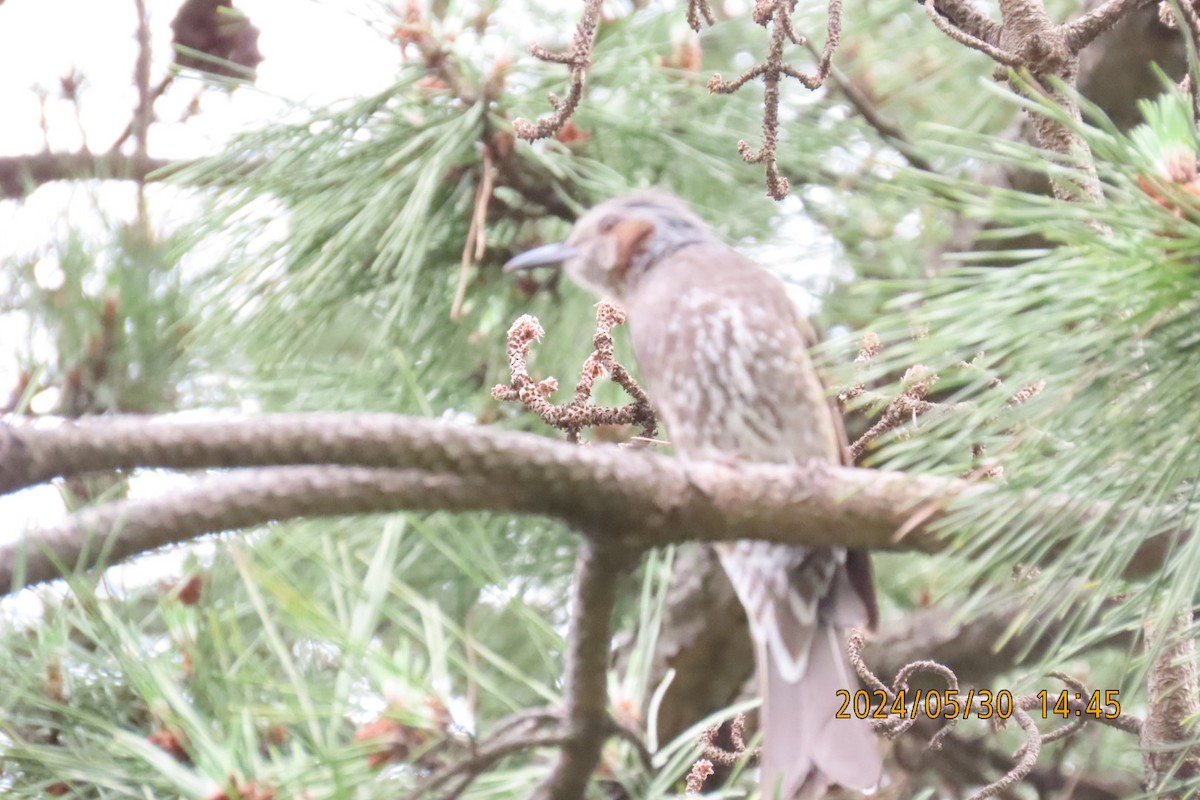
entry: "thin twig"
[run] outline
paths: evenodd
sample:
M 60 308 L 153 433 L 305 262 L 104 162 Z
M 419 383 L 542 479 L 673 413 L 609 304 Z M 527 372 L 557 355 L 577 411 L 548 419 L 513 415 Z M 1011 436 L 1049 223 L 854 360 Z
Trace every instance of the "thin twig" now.
M 1177 7 L 1189 32 L 1188 51 L 1193 54 L 1200 48 L 1200 16 L 1197 12 L 1193 0 L 1177 0 L 1171 4 L 1164 0 L 1160 6 L 1160 20 L 1172 22 L 1171 27 L 1179 27 L 1175 24 L 1175 14 L 1171 13 L 1172 8 Z M 1189 71 L 1180 82 L 1179 89 L 1187 93 L 1191 99 L 1194 118 L 1200 120 L 1200 87 L 1193 85 L 1191 72 Z M 1193 60 L 1189 54 L 1189 65 Z
M 715 18 L 707 0 L 688 0 L 688 5 L 686 14 L 689 26 L 696 32 L 699 33 L 701 29 L 700 19 L 702 18 L 707 25 L 711 26 L 715 24 Z
M 489 738 L 496 739 L 513 732 L 530 727 L 537 728 L 552 723 L 559 723 L 561 719 L 561 713 L 547 708 L 533 708 L 517 712 L 501 720 L 494 725 L 489 732 Z
M 916 146 L 898 125 L 884 117 L 867 93 L 861 89 L 846 75 L 836 67 L 831 67 L 829 77 L 833 84 L 869 126 L 894 147 L 912 167 L 927 172 L 936 173 L 933 164 L 916 152 Z M 806 41 L 807 48 L 816 56 L 817 52 L 815 47 Z
M 767 194 L 778 201 L 787 196 L 790 190 L 788 181 L 780 174 L 777 161 L 779 127 L 780 81 L 784 76 L 795 78 L 811 91 L 820 88 L 829 74 L 833 55 L 840 39 L 842 0 L 827 0 L 827 21 L 826 40 L 814 72 L 806 74 L 784 61 L 784 52 L 787 42 L 801 43 L 803 39 L 794 30 L 790 19 L 797 0 L 757 0 L 753 14 L 755 22 L 764 27 L 773 26 L 767 58 L 730 81 L 725 81 L 720 74 L 713 75 L 708 84 L 709 92 L 730 95 L 755 78 L 761 78 L 764 89 L 762 133 L 763 141 L 761 148 L 751 148 L 745 140 L 738 141 L 738 152 L 747 164 L 765 164 Z
M 934 4 L 934 0 L 924 0 L 922 5 L 935 26 L 947 36 L 957 42 L 969 48 L 977 50 L 987 55 L 999 64 L 1013 68 L 1021 67 L 1024 63 L 1017 55 L 1007 52 L 991 42 L 976 36 L 952 24 L 938 12 Z
M 1024 709 L 1014 707 L 1013 716 L 1026 735 L 1026 742 L 1015 755 L 1017 762 L 1010 771 L 999 779 L 968 796 L 967 800 L 982 800 L 999 794 L 1026 777 L 1034 767 L 1041 752 L 1042 738 L 1032 717 Z
M 408 796 L 409 800 L 418 800 L 453 780 L 459 780 L 460 784 L 452 788 L 452 794 L 460 794 L 483 772 L 502 758 L 520 751 L 541 748 L 557 747 L 563 744 L 565 737 L 561 734 L 544 734 L 524 737 L 504 738 L 479 746 L 470 756 L 436 771 L 420 783 Z
M 732 748 L 726 749 L 715 743 L 722 730 L 723 723 L 715 724 L 701 733 L 701 742 L 703 746 L 701 754 L 702 758 L 723 766 L 732 767 L 744 759 L 757 760 L 761 751 L 747 748 L 745 737 L 746 716 L 740 713 L 732 719 L 728 729 L 728 734 Z
M 1081 50 L 1135 9 L 1149 4 L 1153 0 L 1109 0 L 1103 6 L 1067 24 L 1057 25 L 1048 16 L 1043 0 L 1009 0 L 1000 4 L 1003 24 L 998 25 L 982 17 L 961 0 L 941 0 L 940 8 L 934 0 L 919 0 L 935 26 L 947 36 L 966 47 L 982 52 L 1000 65 L 993 74 L 997 80 L 1007 80 L 1014 91 L 1023 95 L 1039 96 L 1060 107 L 1068 117 L 1078 121 L 1082 116 L 1073 95 L 1056 88 L 1056 81 L 1075 87 Z M 1078 181 L 1051 180 L 1054 197 L 1067 201 L 1102 200 L 1102 192 L 1089 146 L 1077 132 L 1059 119 L 1035 111 L 1031 113 L 1035 144 L 1073 161 L 1081 171 Z
M 564 53 L 555 53 L 537 44 L 530 45 L 530 53 L 539 60 L 566 65 L 569 69 L 570 87 L 567 99 L 560 101 L 554 93 L 548 97 L 554 112 L 531 123 L 521 117 L 513 121 L 513 129 L 518 137 L 531 141 L 549 137 L 561 129 L 577 108 L 582 96 L 586 71 L 590 63 L 596 32 L 599 22 L 602 0 L 586 0 L 585 6 L 572 41 L 570 49 Z
M 906 373 L 901 382 L 903 389 L 901 393 L 889 403 L 879 420 L 850 446 L 851 457 L 855 462 L 861 457 L 870 443 L 884 434 L 909 422 L 915 422 L 916 418 L 940 406 L 925 399 L 938 377 L 935 373 L 930 373 L 923 365 L 914 365 Z
M 837 401 L 843 412 L 852 400 L 858 400 L 859 404 L 884 405 L 884 410 L 877 421 L 848 448 L 855 463 L 864 455 L 870 443 L 887 433 L 910 423 L 915 423 L 918 417 L 934 412 L 963 412 L 976 408 L 973 403 L 966 401 L 949 404 L 933 402 L 926 398 L 939 377 L 922 365 L 915 365 L 907 370 L 901 381 L 902 390 L 898 396 L 890 399 L 868 390 L 864 384 L 856 384 L 838 393 Z M 853 363 L 858 372 L 883 349 L 874 332 L 864 334 L 863 345 Z M 1047 381 L 1041 380 L 1023 387 L 1007 399 L 1007 406 L 1021 405 L 1041 393 Z M 1002 470 L 994 465 L 981 464 L 969 477 L 1000 477 Z M 972 445 L 972 457 L 977 461 L 982 458 L 983 450 L 979 445 Z M 1004 385 L 997 377 L 988 382 L 988 389 L 999 389 Z M 976 368 L 974 362 L 960 362 L 959 367 L 966 369 Z
M 482 158 L 481 174 L 474 201 L 472 215 L 467 235 L 464 242 L 457 285 L 450 312 L 450 320 L 457 320 L 461 315 L 471 266 L 481 260 L 486 249 L 486 222 L 489 205 L 493 194 L 494 176 L 494 168 L 489 147 L 481 146 Z
M 135 158 L 143 163 L 149 161 L 148 146 L 148 136 L 153 114 L 153 101 L 150 86 L 151 42 L 148 15 L 145 0 L 134 0 L 138 16 L 137 36 L 138 52 L 135 68 L 135 82 L 138 94 L 138 105 L 132 121 L 135 144 Z M 146 185 L 144 178 L 138 178 L 137 183 L 137 217 L 140 229 L 148 236 L 149 232 L 145 192 Z
M 760 756 L 760 749 L 749 749 L 746 744 L 745 736 L 746 714 L 739 713 L 730 721 L 727 733 L 731 745 L 728 749 L 715 742 L 725 728 L 725 723 L 720 722 L 702 731 L 700 737 L 702 748 L 700 757 L 693 765 L 686 780 L 688 794 L 699 794 L 706 778 L 712 775 L 714 763 L 727 768 L 733 767 L 745 760 L 755 764 Z
M 654 772 L 653 755 L 650 751 L 641 733 L 633 728 L 610 717 L 609 722 L 609 730 L 611 734 L 631 745 L 644 769 L 648 772 Z
M 116 154 L 129 138 L 133 135 L 137 117 L 136 112 L 134 116 L 130 121 L 122 132 L 114 141 L 108 150 L 109 155 Z M 166 76 L 158 83 L 150 94 L 150 101 L 151 105 L 160 98 L 174 81 L 175 74 L 171 73 Z

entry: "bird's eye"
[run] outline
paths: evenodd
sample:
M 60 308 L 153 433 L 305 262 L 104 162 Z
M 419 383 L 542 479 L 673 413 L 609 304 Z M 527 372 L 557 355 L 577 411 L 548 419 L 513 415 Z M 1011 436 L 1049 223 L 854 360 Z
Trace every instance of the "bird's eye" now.
M 616 226 L 620 219 L 615 215 L 610 215 L 601 219 L 599 223 L 598 228 L 601 233 L 608 233 Z

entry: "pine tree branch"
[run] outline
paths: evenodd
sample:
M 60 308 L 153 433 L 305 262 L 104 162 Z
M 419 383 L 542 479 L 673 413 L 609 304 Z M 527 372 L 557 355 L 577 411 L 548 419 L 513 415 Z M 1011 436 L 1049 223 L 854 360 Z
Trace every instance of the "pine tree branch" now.
M 0 547 L 0 592 L 11 591 L 58 577 L 72 570 L 113 564 L 165 545 L 182 543 L 204 535 L 287 519 L 391 511 L 408 508 L 438 508 L 453 510 L 503 509 L 508 499 L 485 481 L 416 470 L 395 470 L 358 467 L 296 466 L 241 471 L 199 482 L 193 486 L 158 497 L 108 503 L 79 511 L 60 524 L 42 529 L 23 541 Z
M 718 73 L 713 75 L 708 84 L 709 93 L 731 94 L 739 90 L 752 79 L 760 79 L 763 84 L 764 106 L 762 125 L 763 145 L 753 149 L 744 139 L 738 142 L 738 151 L 747 164 L 765 164 L 767 195 L 781 201 L 790 191 L 789 181 L 780 174 L 777 158 L 779 132 L 780 84 L 782 77 L 792 77 L 813 92 L 823 86 L 832 66 L 832 58 L 840 40 L 842 17 L 842 0 L 827 0 L 827 23 L 826 40 L 813 73 L 803 73 L 785 60 L 785 50 L 788 44 L 805 43 L 794 29 L 791 16 L 795 7 L 795 0 L 757 0 L 752 16 L 755 22 L 765 28 L 770 27 L 770 42 L 765 59 L 728 82 Z
M 1001 25 L 989 20 L 964 3 L 929 0 L 920 1 L 937 28 L 962 45 L 982 52 L 1002 67 L 995 73 L 997 80 L 1008 78 L 1011 89 L 1020 94 L 1042 96 L 1062 109 L 1075 122 L 1082 118 L 1074 96 L 1061 90 L 1057 84 L 1075 88 L 1081 50 L 1129 14 L 1148 4 L 1152 0 L 1111 0 L 1099 8 L 1067 24 L 1057 24 L 1049 17 L 1043 0 L 1000 0 Z M 1045 114 L 1033 112 L 1031 116 L 1037 145 L 1065 156 L 1079 166 L 1082 174 L 1078 186 L 1056 181 L 1051 184 L 1057 198 L 1069 200 L 1101 200 L 1102 194 L 1088 144 L 1068 125 Z M 1007 69 L 1021 73 L 1021 79 L 1010 78 Z
M 570 78 L 569 94 L 566 100 L 560 100 L 552 93 L 549 98 L 554 111 L 532 123 L 522 118 L 513 121 L 513 129 L 518 137 L 531 141 L 548 137 L 558 132 L 570 118 L 578 106 L 582 98 L 586 72 L 590 63 L 600 18 L 601 0 L 586 0 L 585 7 L 572 40 L 571 49 L 561 53 L 553 52 L 538 44 L 532 44 L 529 49 L 534 57 L 545 62 L 562 64 L 568 67 Z
M 441 769 L 436 770 L 420 783 L 414 791 L 407 796 L 407 800 L 417 800 L 429 796 L 448 784 L 455 784 L 445 797 L 458 797 L 481 775 L 505 757 L 521 751 L 563 746 L 565 740 L 562 734 L 535 734 L 495 737 L 480 746 L 468 757 Z
M 934 5 L 939 14 L 949 19 L 956 27 L 974 37 L 992 44 L 998 44 L 1001 26 L 973 7 L 968 0 L 935 0 Z
M 0 581 L 14 587 L 11 574 L 23 557 L 29 561 L 19 586 L 58 575 L 55 559 L 34 555 L 48 543 L 61 563 L 74 566 L 92 534 L 108 535 L 116 523 L 111 557 L 124 557 L 164 543 L 263 522 L 304 516 L 393 510 L 486 509 L 557 517 L 597 538 L 606 535 L 638 548 L 694 538 L 715 539 L 760 535 L 790 535 L 825 545 L 865 539 L 884 547 L 921 499 L 969 489 L 966 483 L 814 464 L 802 466 L 688 464 L 657 454 L 604 445 L 580 447 L 543 437 L 392 415 L 360 414 L 283 414 L 238 421 L 195 423 L 143 417 L 113 417 L 64 423 L 48 430 L 16 425 L 0 426 L 0 492 L 13 491 L 59 477 L 89 472 L 150 467 L 181 469 L 288 466 L 289 470 L 263 470 L 219 476 L 164 496 L 88 510 L 22 543 L 0 550 Z M 420 477 L 345 471 L 337 465 L 418 471 Z M 918 529 L 902 543 L 906 549 L 937 546 Z M 79 565 L 96 564 L 96 553 Z
M 1104 4 L 1088 13 L 1068 23 L 1064 27 L 1068 48 L 1077 53 L 1111 28 L 1124 17 L 1133 11 L 1153 5 L 1159 0 L 1109 0 Z
M 139 108 L 124 130 L 118 136 L 108 150 L 109 156 L 117 154 L 135 131 L 135 125 L 140 124 L 140 118 L 141 102 Z M 174 82 L 176 73 L 169 73 L 158 83 L 150 93 L 149 100 L 151 111 L 154 104 Z
M 1147 678 L 1148 714 L 1141 731 L 1141 748 L 1146 789 L 1162 791 L 1161 797 L 1176 799 L 1193 796 L 1180 790 L 1182 784 L 1194 786 L 1200 774 L 1200 749 L 1197 745 L 1195 721 L 1200 714 L 1200 679 L 1197 675 L 1196 647 L 1193 636 L 1191 612 L 1179 615 L 1158 631 L 1147 623 L 1147 649 L 1157 654 Z
M 88 179 L 145 180 L 149 174 L 170 164 L 167 160 L 132 157 L 119 153 L 104 155 L 84 151 L 71 153 L 47 152 L 28 155 L 0 157 L 0 199 L 21 199 L 41 185 L 55 181 Z
M 613 730 L 608 713 L 607 681 L 611 642 L 612 615 L 616 602 L 619 579 L 636 559 L 636 553 L 584 542 L 577 559 L 570 616 L 571 628 L 568 644 L 566 685 L 565 738 L 558 761 L 547 778 L 533 796 L 539 800 L 573 800 L 584 797 L 587 785 L 599 761 L 602 746 Z
M 224 422 L 183 422 L 165 418 L 118 416 L 68 422 L 46 429 L 10 424 L 0 425 L 0 493 L 11 492 L 59 477 L 140 467 L 182 469 L 289 466 L 217 477 L 162 497 L 100 506 L 0 550 L 0 584 L 13 589 L 60 575 L 58 564 L 95 566 L 98 553 L 83 558 L 90 536 L 108 536 L 109 554 L 124 557 L 164 543 L 268 521 L 308 516 L 401 510 L 489 510 L 547 516 L 563 520 L 592 539 L 637 549 L 681 542 L 759 538 L 795 544 L 935 552 L 946 546 L 936 529 L 950 501 L 999 488 L 960 480 L 811 463 L 794 466 L 739 463 L 684 462 L 658 454 L 599 444 L 581 447 L 533 435 L 385 414 L 318 414 L 273 414 Z M 1159 566 L 1181 534 L 1158 518 L 1097 503 L 1084 517 L 1147 526 L 1146 537 L 1126 566 L 1126 577 L 1145 575 Z M 1073 505 L 1074 499 L 1025 496 L 1019 502 L 1039 502 L 1049 515 Z M 23 562 L 26 570 L 14 584 L 14 573 Z M 387 468 L 379 472 L 345 467 Z M 38 553 L 49 546 L 56 556 Z
M 935 26 L 951 39 L 970 48 L 982 52 L 1001 65 L 1015 68 L 1022 65 L 1022 60 L 1017 55 L 1002 49 L 992 42 L 969 33 L 957 27 L 937 12 L 932 0 L 925 0 L 923 5 L 928 15 Z

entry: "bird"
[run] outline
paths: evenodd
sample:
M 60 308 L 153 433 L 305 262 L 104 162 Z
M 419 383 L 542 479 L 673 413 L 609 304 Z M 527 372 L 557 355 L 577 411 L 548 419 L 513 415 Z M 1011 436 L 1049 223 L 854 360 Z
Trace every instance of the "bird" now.
M 793 464 L 809 460 L 849 463 L 840 416 L 830 402 L 808 352 L 817 339 L 814 330 L 789 299 L 783 281 L 726 243 L 678 197 L 663 189 L 640 190 L 602 202 L 579 217 L 565 242 L 544 245 L 515 256 L 504 267 L 509 271 L 554 265 L 592 294 L 615 301 L 625 309 L 638 372 L 677 456 L 685 460 L 750 461 Z M 839 692 L 858 689 L 844 644 L 849 627 L 875 627 L 878 612 L 869 557 L 865 551 L 842 548 L 813 548 L 755 540 L 717 543 L 718 556 L 748 617 L 754 646 L 761 700 L 760 790 L 764 799 L 820 798 L 833 784 L 869 792 L 880 783 L 883 767 L 877 740 L 866 719 L 838 718 Z

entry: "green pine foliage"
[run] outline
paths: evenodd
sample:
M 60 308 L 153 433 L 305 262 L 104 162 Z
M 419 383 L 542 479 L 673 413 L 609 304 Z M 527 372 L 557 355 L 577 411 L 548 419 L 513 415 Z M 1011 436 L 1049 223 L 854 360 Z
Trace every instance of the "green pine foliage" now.
M 1106 201 L 1072 204 L 977 183 L 979 165 L 1017 166 L 1071 181 L 1073 167 L 999 135 L 1022 111 L 1003 90 L 981 91 L 991 66 L 944 39 L 910 0 L 888 0 L 849 10 L 837 65 L 915 144 L 935 172 L 914 169 L 844 104 L 835 85 L 815 94 L 787 85 L 779 159 L 797 197 L 780 207 L 763 198 L 761 167 L 740 163 L 735 142 L 760 143 L 761 87 L 752 82 L 734 96 L 709 96 L 703 87 L 714 70 L 728 78 L 760 59 L 768 34 L 747 21 L 729 20 L 704 33 L 699 72 L 673 60 L 683 36 L 682 9 L 620 8 L 602 25 L 574 140 L 516 144 L 507 164 L 530 195 L 502 182 L 488 213 L 486 254 L 469 268 L 462 317 L 449 319 L 486 142 L 507 134 L 512 119 L 546 113 L 546 91 L 565 92 L 566 71 L 519 54 L 501 67 L 486 39 L 513 33 L 467 25 L 468 10 L 451 4 L 429 18 L 436 34 L 456 33 L 447 58 L 473 88 L 504 69 L 506 89 L 490 101 L 465 102 L 429 80 L 423 62 L 411 59 L 388 90 L 239 135 L 222 153 L 173 174 L 208 203 L 203 219 L 160 243 L 118 239 L 117 270 L 96 269 L 89 245 L 72 238 L 61 255 L 68 297 L 35 296 L 25 307 L 57 337 L 62 364 L 76 360 L 103 303 L 86 276 L 117 282 L 131 321 L 121 338 L 125 379 L 104 383 L 114 409 L 384 410 L 542 430 L 525 412 L 490 399 L 490 385 L 507 381 L 504 332 L 519 313 L 537 314 L 547 331 L 532 366 L 569 387 L 590 346 L 593 301 L 565 284 L 521 285 L 498 268 L 514 252 L 565 235 L 571 214 L 631 186 L 669 184 L 732 242 L 759 253 L 804 286 L 829 281 L 790 263 L 820 255 L 825 273 L 854 279 L 824 301 L 825 327 L 879 332 L 886 348 L 865 373 L 887 388 L 914 363 L 939 373 L 936 400 L 971 404 L 878 443 L 870 464 L 957 476 L 979 465 L 973 445 L 1005 469 L 1005 483 L 954 508 L 943 527 L 955 545 L 947 556 L 886 556 L 877 561 L 886 601 L 897 614 L 933 594 L 965 612 L 1018 571 L 1030 603 L 1012 627 L 1052 626 L 1059 644 L 1005 677 L 1015 691 L 1037 691 L 1044 666 L 1081 673 L 1094 688 L 1120 687 L 1137 712 L 1138 659 L 1090 645 L 1192 606 L 1200 578 L 1200 543 L 1182 536 L 1154 580 L 1130 583 L 1120 576 L 1148 532 L 1195 530 L 1195 298 L 1199 205 L 1182 175 L 1197 144 L 1188 107 L 1172 95 L 1145 107 L 1147 125 L 1125 135 L 1095 116 L 1078 128 L 1096 155 Z M 204 575 L 197 599 L 181 584 L 147 585 L 155 560 L 124 588 L 75 578 L 73 595 L 38 589 L 45 613 L 0 633 L 0 785 L 17 796 L 154 797 L 251 796 L 254 781 L 284 797 L 395 797 L 413 789 L 434 765 L 463 755 L 506 714 L 559 701 L 573 534 L 552 523 L 488 515 L 401 514 L 275 525 L 210 540 L 184 561 L 184 575 Z M 621 649 L 609 683 L 616 709 L 644 710 L 656 758 L 650 770 L 621 742 L 606 749 L 603 792 L 641 798 L 677 796 L 705 719 L 670 743 L 657 740 L 652 712 L 662 690 L 648 679 L 672 555 L 655 553 L 626 584 L 616 621 Z M 947 241 L 955 215 L 987 221 L 997 243 L 1035 233 L 1039 249 L 969 254 L 967 266 L 928 277 L 921 268 Z M 477 781 L 465 797 L 524 797 L 552 763 L 544 750 L 510 756 Z M 802 212 L 825 229 L 817 249 L 771 254 L 782 219 Z M 1136 752 L 1127 740 L 1100 737 L 1079 759 L 1137 770 Z M 795 24 L 819 43 L 825 9 L 799 8 Z M 397 758 L 376 765 L 370 731 L 383 732 Z M 568 40 L 574 16 L 538 9 Z M 1018 407 L 1007 402 L 1018 389 L 1045 381 L 1043 391 Z M 849 364 L 852 335 L 831 349 L 830 362 Z M 607 386 L 597 399 L 621 403 L 619 391 Z M 548 197 L 561 214 L 533 214 Z
M 1025 670 L 1028 679 L 1123 632 L 1136 633 L 1147 619 L 1163 626 L 1171 616 L 1191 609 L 1197 593 L 1200 554 L 1194 493 L 1200 464 L 1196 451 L 1198 353 L 1194 325 L 1200 209 L 1194 192 L 1196 133 L 1187 99 L 1171 88 L 1158 101 L 1141 105 L 1146 123 L 1124 135 L 1091 108 L 1091 123 L 1075 126 L 1094 152 L 1105 195 L 1103 202 L 1070 203 L 1011 190 L 989 189 L 961 179 L 916 175 L 895 184 L 906 199 L 937 203 L 993 223 L 998 240 L 1034 231 L 1048 242 L 1039 251 L 972 253 L 964 266 L 903 287 L 877 328 L 886 348 L 871 366 L 877 376 L 894 375 L 917 363 L 938 374 L 937 400 L 967 405 L 923 417 L 914 430 L 894 433 L 870 457 L 871 464 L 954 476 L 997 464 L 1005 471 L 990 491 L 956 504 L 942 526 L 952 541 L 951 569 L 936 568 L 947 596 L 967 591 L 983 603 L 989 591 L 1018 575 L 1029 602 L 1009 631 L 1043 628 L 1054 632 L 1058 644 Z M 1042 169 L 1058 180 L 1078 179 L 1073 167 L 1024 144 L 954 131 L 953 151 L 1023 169 Z M 1163 567 L 1149 580 L 1125 580 L 1124 573 L 1147 538 L 1162 532 L 1173 536 Z M 1139 696 L 1144 657 L 1091 663 L 1132 699 Z M 1045 385 L 1038 395 L 1018 405 L 1011 400 L 1022 387 Z M 1027 103 L 1030 112 L 1057 113 L 1054 109 Z
M 15 287 L 20 309 L 28 315 L 28 341 L 47 346 L 48 360 L 30 349 L 22 366 L 29 374 L 40 373 L 31 384 L 61 385 L 58 412 L 66 414 L 114 412 L 145 413 L 172 407 L 188 367 L 184 352 L 191 311 L 179 271 L 179 238 L 169 236 L 160 241 L 136 225 L 118 224 L 109 241 L 95 242 L 72 230 L 36 258 L 14 260 L 5 265 L 6 279 Z

